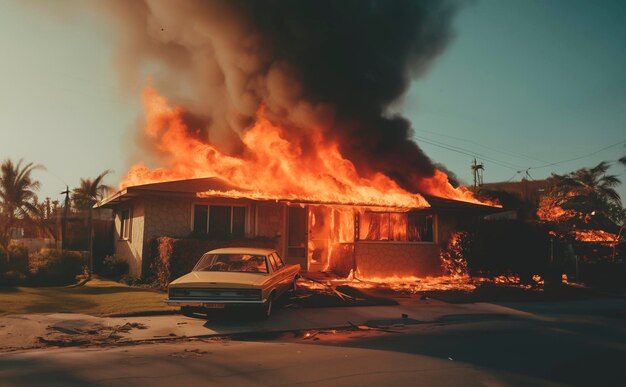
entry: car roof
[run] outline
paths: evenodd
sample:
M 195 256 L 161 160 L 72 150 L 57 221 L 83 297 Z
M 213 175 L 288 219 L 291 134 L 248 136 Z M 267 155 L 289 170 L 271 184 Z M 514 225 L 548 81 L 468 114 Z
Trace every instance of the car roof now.
M 261 255 L 268 255 L 276 251 L 275 249 L 265 248 L 236 247 L 230 247 L 226 248 L 221 248 L 213 250 L 206 252 L 212 254 L 240 254 Z

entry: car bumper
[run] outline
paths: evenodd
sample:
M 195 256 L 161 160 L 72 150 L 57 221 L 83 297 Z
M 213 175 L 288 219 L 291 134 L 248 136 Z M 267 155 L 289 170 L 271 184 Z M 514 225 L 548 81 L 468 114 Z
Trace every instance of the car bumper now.
M 229 300 L 202 300 L 194 299 L 190 300 L 182 299 L 167 299 L 163 301 L 169 306 L 184 307 L 202 307 L 206 304 L 220 304 L 236 306 L 239 305 L 260 305 L 264 304 L 266 300 L 251 300 L 247 301 Z

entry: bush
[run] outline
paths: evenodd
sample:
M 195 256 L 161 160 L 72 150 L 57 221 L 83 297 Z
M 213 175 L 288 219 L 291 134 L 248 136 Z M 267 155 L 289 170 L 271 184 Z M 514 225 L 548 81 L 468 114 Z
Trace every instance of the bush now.
M 474 230 L 465 234 L 467 250 L 467 261 L 470 275 L 495 276 L 512 274 L 519 275 L 522 283 L 532 283 L 532 276 L 537 274 L 543 277 L 548 274 L 551 246 L 548 230 L 541 226 L 515 221 L 492 221 L 480 223 Z
M 0 245 L 0 273 L 10 271 L 16 271 L 24 273 L 28 273 L 28 250 L 21 244 L 12 244 L 6 249 Z
M 103 259 L 99 274 L 105 277 L 115 279 L 119 279 L 128 273 L 129 269 L 129 265 L 127 261 L 117 256 L 113 255 L 109 255 Z
M 16 286 L 21 285 L 25 283 L 27 279 L 27 277 L 24 273 L 12 270 L 0 273 L 0 286 Z
M 20 244 L 10 244 L 8 250 L 8 265 L 10 270 L 16 271 L 24 274 L 28 273 L 29 264 L 28 251 L 24 245 Z
M 5 248 L 1 245 L 0 246 L 0 273 L 3 273 L 9 269 L 8 266 L 8 261 L 7 252 Z
M 447 246 L 441 250 L 440 255 L 443 270 L 447 275 L 456 276 L 464 276 L 468 275 L 468 265 L 466 257 L 468 254 L 468 249 L 470 241 L 467 232 L 455 232 L 451 237 Z
M 84 258 L 80 252 L 72 251 L 64 251 L 53 249 L 42 249 L 41 251 L 30 255 L 30 270 L 32 277 L 32 284 L 41 286 L 66 285 L 76 283 L 76 277 L 84 273 Z
M 28 251 L 22 244 L 12 244 L 6 249 L 0 245 L 0 286 L 17 285 L 25 281 L 28 271 Z

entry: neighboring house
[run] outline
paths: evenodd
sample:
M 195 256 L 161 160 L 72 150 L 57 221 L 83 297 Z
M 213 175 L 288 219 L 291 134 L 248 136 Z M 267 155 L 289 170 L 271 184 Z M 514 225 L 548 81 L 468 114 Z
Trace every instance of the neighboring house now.
M 15 219 L 13 224 L 9 231 L 9 238 L 12 243 L 24 246 L 29 252 L 33 252 L 38 251 L 42 248 L 47 247 L 56 247 L 56 242 L 54 238 L 43 230 L 39 225 L 32 221 L 25 219 Z
M 447 245 L 452 234 L 462 224 L 475 221 L 480 216 L 500 209 L 433 197 L 426 197 L 432 207 L 414 209 L 328 203 L 317 203 L 289 200 L 257 200 L 252 194 L 233 197 L 232 193 L 243 191 L 217 178 L 201 178 L 128 187 L 98 203 L 98 207 L 112 208 L 114 212 L 114 246 L 115 254 L 128 260 L 131 276 L 140 277 L 146 272 L 151 253 L 150 242 L 155 238 L 163 236 L 182 238 L 197 236 L 219 240 L 249 240 L 256 238 L 269 239 L 287 263 L 299 263 L 304 270 L 315 271 L 331 270 L 346 275 L 351 269 L 364 277 L 415 276 L 441 275 L 440 250 Z
M 529 180 L 525 178 L 518 182 L 503 182 L 485 183 L 480 186 L 481 190 L 498 191 L 508 192 L 509 193 L 514 194 L 521 200 L 525 202 L 537 204 L 541 196 L 548 192 L 550 185 L 547 179 L 539 180 Z
M 504 208 L 510 210 L 493 215 L 490 219 L 512 219 L 529 220 L 536 219 L 536 214 L 541 197 L 547 193 L 550 189 L 550 184 L 548 180 L 529 180 L 525 178 L 518 182 L 503 182 L 485 183 L 480 186 L 480 192 L 497 198 Z

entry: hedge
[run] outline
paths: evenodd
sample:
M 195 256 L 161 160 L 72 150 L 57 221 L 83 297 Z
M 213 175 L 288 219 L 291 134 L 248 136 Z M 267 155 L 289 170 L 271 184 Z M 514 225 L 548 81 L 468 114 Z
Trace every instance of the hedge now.
M 0 245 L 0 286 L 18 285 L 24 283 L 29 273 L 29 260 L 28 251 L 22 244 L 10 244 L 7 250 Z
M 75 283 L 78 275 L 84 274 L 85 264 L 85 255 L 76 251 L 63 251 L 55 249 L 42 249 L 40 252 L 32 253 L 29 258 L 30 272 L 30 284 L 36 286 L 49 286 L 66 285 Z

